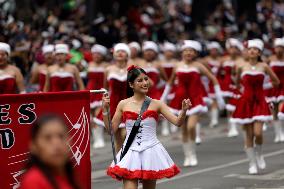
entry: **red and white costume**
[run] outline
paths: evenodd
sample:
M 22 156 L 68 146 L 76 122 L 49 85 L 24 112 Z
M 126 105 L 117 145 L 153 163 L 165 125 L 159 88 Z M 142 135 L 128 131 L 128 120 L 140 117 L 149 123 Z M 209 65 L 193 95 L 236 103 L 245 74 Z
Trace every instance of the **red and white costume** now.
M 265 77 L 264 73 L 257 71 L 244 71 L 241 76 L 242 82 L 242 84 L 244 88 L 244 90 L 240 98 L 237 103 L 236 108 L 234 112 L 230 121 L 234 123 L 243 124 L 247 124 L 251 123 L 255 121 L 260 121 L 264 122 L 269 121 L 273 119 L 273 117 L 270 112 L 269 106 L 265 99 L 265 93 L 264 95 L 263 85 L 264 77 Z
M 211 61 L 208 61 L 208 65 L 210 66 L 212 72 L 218 80 L 220 83 L 221 77 L 221 64 L 220 62 L 216 60 L 217 61 L 213 60 L 209 60 Z M 209 96 L 210 98 L 214 98 L 216 97 L 214 87 L 214 83 L 213 85 L 212 81 L 209 81 Z
M 143 68 L 147 74 L 149 78 L 153 81 L 153 86 L 150 87 L 147 95 L 152 98 L 155 99 L 160 99 L 161 95 L 161 91 L 158 87 L 158 84 L 160 80 L 160 77 L 159 70 L 153 66 L 154 67 L 151 67 Z
M 43 70 L 42 69 L 39 73 L 39 77 L 38 75 L 39 81 L 39 91 L 43 91 L 45 84 L 47 71 Z
M 16 81 L 15 77 L 9 74 L 1 74 L 0 77 L 0 94 L 13 94 L 17 93 L 17 88 Z
M 175 66 L 175 63 L 165 63 L 163 64 L 162 65 L 163 69 L 164 69 L 168 79 L 171 77 L 173 70 Z M 176 87 L 175 82 L 174 85 L 173 85 L 170 93 L 167 97 L 167 100 L 171 100 L 173 99 L 175 94 L 174 95 Z M 160 91 L 164 91 L 164 87 L 163 89 Z
M 102 88 L 103 88 L 104 82 L 104 78 L 105 68 L 103 67 L 89 67 L 88 70 L 88 82 L 86 88 L 88 90 L 98 90 Z M 101 104 L 102 94 L 91 94 L 91 103 L 90 101 L 91 108 L 96 108 L 100 106 L 101 106 Z
M 141 127 L 138 132 L 134 140 L 125 156 L 120 160 L 121 149 L 117 155 L 118 163 L 115 165 L 113 161 L 107 171 L 107 174 L 112 177 L 117 179 L 116 175 L 126 179 L 134 179 L 153 180 L 172 177 L 178 174 L 180 171 L 171 158 L 163 146 L 158 139 L 156 134 L 158 117 L 159 117 L 158 112 L 151 110 L 146 110 L 142 116 Z M 139 115 L 137 113 L 129 111 L 125 111 L 123 114 L 123 121 L 126 126 L 127 136 L 124 145 L 125 145 L 135 121 Z
M 74 89 L 74 77 L 72 73 L 64 71 L 57 71 L 52 73 L 51 72 L 50 79 L 50 92 L 68 91 L 73 91 Z
M 222 65 L 221 71 L 221 75 L 219 81 L 222 92 L 222 95 L 225 97 L 232 97 L 234 93 L 232 91 L 234 87 L 233 84 L 233 78 L 232 80 L 233 75 L 233 71 L 235 67 L 235 62 L 231 60 L 226 60 L 228 61 L 224 61 L 224 63 Z
M 201 81 L 201 78 L 200 73 L 198 69 L 194 67 L 185 67 L 181 68 L 177 68 L 176 73 L 177 81 L 178 81 L 175 93 L 175 97 L 174 98 L 170 104 L 170 106 L 172 110 L 175 114 L 178 114 L 181 109 L 182 104 L 182 100 L 185 99 L 189 98 L 191 101 L 192 105 L 190 109 L 185 114 L 190 115 L 198 113 L 204 113 L 208 111 L 206 104 L 203 99 L 204 99 L 205 95 L 205 90 L 203 85 Z

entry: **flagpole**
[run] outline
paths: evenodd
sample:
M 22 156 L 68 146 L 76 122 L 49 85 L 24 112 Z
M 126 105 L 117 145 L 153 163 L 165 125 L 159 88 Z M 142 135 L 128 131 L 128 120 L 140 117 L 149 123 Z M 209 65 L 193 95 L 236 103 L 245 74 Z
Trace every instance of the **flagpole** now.
M 117 161 L 115 147 L 114 138 L 114 134 L 111 122 L 110 114 L 110 110 L 108 107 L 107 112 L 108 121 L 109 125 L 108 126 L 110 130 L 111 140 L 112 149 L 113 157 L 115 164 L 117 164 Z M 109 92 L 105 89 L 103 88 L 99 90 L 90 90 L 91 93 L 102 93 L 106 94 Z

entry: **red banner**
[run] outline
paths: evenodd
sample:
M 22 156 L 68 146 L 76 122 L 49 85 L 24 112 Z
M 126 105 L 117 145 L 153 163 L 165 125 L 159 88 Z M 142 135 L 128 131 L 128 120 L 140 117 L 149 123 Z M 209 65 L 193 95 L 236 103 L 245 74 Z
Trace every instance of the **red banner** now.
M 19 187 L 21 178 L 25 170 L 24 169 L 26 163 L 29 156 L 29 152 L 28 147 L 31 124 L 36 120 L 36 118 L 45 113 L 55 113 L 63 116 L 69 128 L 70 146 L 71 156 L 77 174 L 78 181 L 83 189 L 91 189 L 91 174 L 90 151 L 90 127 L 89 122 L 90 108 L 90 95 L 89 91 L 82 91 L 80 92 L 41 93 L 30 94 L 10 95 L 0 95 L 0 189 L 15 189 Z

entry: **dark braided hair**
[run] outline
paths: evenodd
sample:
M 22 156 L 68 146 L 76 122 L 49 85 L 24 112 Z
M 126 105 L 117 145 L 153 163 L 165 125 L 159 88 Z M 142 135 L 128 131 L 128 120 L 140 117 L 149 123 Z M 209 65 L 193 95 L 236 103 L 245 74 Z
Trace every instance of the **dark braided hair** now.
M 130 97 L 134 95 L 133 89 L 131 88 L 129 83 L 133 83 L 136 78 L 142 73 L 147 74 L 144 69 L 141 68 L 137 66 L 131 65 L 133 66 L 131 66 L 126 70 L 128 70 L 127 77 L 127 97 Z
M 29 169 L 32 167 L 37 167 L 43 174 L 52 186 L 55 189 L 60 189 L 51 171 L 50 167 L 40 160 L 41 159 L 34 154 L 31 154 L 28 162 L 26 168 Z M 32 141 L 36 141 L 35 140 L 43 126 L 47 123 L 51 121 L 56 121 L 54 120 L 61 122 L 66 128 L 66 124 L 63 118 L 58 115 L 54 114 L 45 114 L 40 117 L 33 125 L 31 129 L 31 137 Z M 69 161 L 67 161 L 64 168 L 67 179 L 69 183 L 72 187 L 74 189 L 78 189 L 80 188 L 76 182 L 75 180 L 72 161 L 71 163 L 70 159 Z

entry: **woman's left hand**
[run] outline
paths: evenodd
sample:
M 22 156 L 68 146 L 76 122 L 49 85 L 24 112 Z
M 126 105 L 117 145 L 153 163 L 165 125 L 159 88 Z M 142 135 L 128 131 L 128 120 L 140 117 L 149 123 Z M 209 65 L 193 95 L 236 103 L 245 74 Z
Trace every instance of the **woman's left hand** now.
M 182 110 L 186 111 L 187 110 L 192 106 L 190 99 L 184 99 L 182 102 Z

